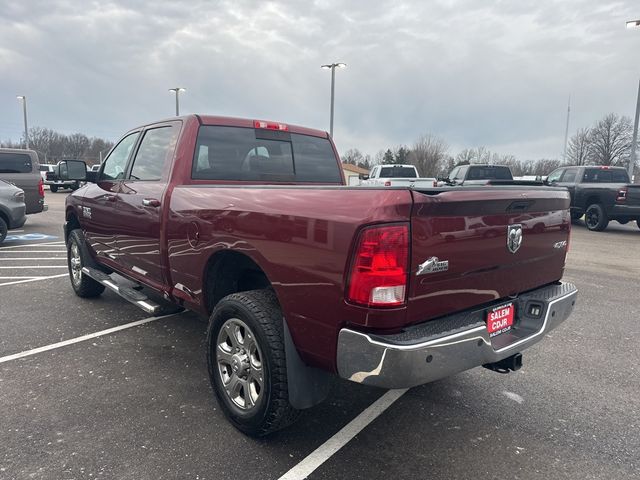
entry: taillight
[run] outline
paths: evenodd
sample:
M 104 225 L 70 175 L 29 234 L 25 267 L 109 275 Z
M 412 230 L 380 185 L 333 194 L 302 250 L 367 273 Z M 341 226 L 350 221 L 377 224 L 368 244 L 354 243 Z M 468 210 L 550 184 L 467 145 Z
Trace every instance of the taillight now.
M 387 187 L 391 186 L 391 181 L 385 181 L 384 186 Z
M 619 190 L 617 194 L 616 201 L 618 203 L 622 203 L 626 202 L 628 189 L 629 188 L 625 187 L 620 189 Z
M 40 178 L 38 186 L 38 190 L 39 194 L 40 197 L 44 197 L 44 186 L 42 178 Z
M 409 245 L 409 230 L 408 225 L 399 225 L 395 224 L 370 227 L 363 230 L 359 235 L 353 259 L 349 273 L 347 289 L 347 300 L 353 303 L 372 307 L 399 306 L 405 304 L 408 277 Z

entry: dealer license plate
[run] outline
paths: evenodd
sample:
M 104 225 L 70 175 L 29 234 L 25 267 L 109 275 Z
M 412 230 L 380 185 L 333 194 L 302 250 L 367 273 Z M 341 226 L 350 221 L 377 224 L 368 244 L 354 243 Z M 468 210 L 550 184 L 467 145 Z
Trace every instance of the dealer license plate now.
M 515 307 L 513 303 L 508 303 L 491 309 L 487 313 L 487 329 L 490 337 L 494 337 L 509 331 L 512 327 L 515 316 Z

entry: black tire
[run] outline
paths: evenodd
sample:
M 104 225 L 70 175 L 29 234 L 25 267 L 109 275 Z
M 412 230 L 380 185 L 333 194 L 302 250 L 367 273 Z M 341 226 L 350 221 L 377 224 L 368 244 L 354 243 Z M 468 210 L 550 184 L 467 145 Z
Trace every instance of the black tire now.
M 220 406 L 229 420 L 237 429 L 250 436 L 261 437 L 286 427 L 294 422 L 298 417 L 300 412 L 292 407 L 289 402 L 284 340 L 283 317 L 274 292 L 270 289 L 248 291 L 228 295 L 217 304 L 211 315 L 207 335 L 207 357 L 210 380 Z M 254 370 L 254 354 L 246 355 L 244 348 L 251 340 L 257 345 L 260 367 L 258 374 L 262 383 L 257 399 L 251 401 L 252 405 L 242 407 L 236 403 L 242 396 L 240 392 L 244 391 L 244 396 L 250 395 L 244 386 L 238 390 L 238 396 L 234 399 L 228 389 L 232 389 L 233 376 L 242 381 L 239 371 L 251 375 Z M 235 349 L 230 335 L 226 342 L 220 342 L 221 336 L 239 326 L 237 322 L 248 327 L 240 336 L 242 340 Z M 218 357 L 221 347 L 236 355 L 223 354 L 229 357 L 244 356 L 244 363 L 236 363 L 232 368 L 230 363 L 225 365 L 226 359 Z M 243 385 L 249 385 L 252 377 L 247 377 Z M 223 376 L 230 376 L 225 385 Z M 255 393 L 257 389 L 254 382 L 254 390 L 248 389 Z M 240 366 L 245 364 L 245 370 Z
M 592 231 L 601 231 L 605 230 L 609 223 L 609 220 L 605 211 L 601 204 L 593 204 L 587 207 L 585 214 L 585 223 L 588 229 Z
M 638 218 L 637 220 L 636 218 L 636 223 L 638 228 L 640 229 L 640 218 Z
M 0 243 L 2 243 L 5 239 L 7 235 L 8 230 L 8 226 L 5 220 L 0 216 Z
M 103 293 L 105 286 L 89 277 L 81 271 L 82 267 L 86 267 L 97 268 L 87 249 L 81 229 L 75 229 L 70 232 L 67 242 L 67 259 L 69 274 L 73 290 L 79 297 L 88 298 L 96 297 Z M 78 253 L 76 256 L 76 248 Z
M 56 193 L 58 190 L 58 186 L 54 185 L 50 185 L 50 190 L 52 193 Z
M 78 189 L 79 187 L 79 182 L 77 181 L 75 182 L 69 186 L 69 189 L 72 191 L 74 191 Z

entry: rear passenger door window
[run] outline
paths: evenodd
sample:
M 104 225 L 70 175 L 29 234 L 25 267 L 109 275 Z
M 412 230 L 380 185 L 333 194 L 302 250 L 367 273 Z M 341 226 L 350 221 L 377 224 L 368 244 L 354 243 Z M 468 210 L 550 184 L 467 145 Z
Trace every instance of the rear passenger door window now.
M 576 178 L 578 169 L 576 168 L 567 168 L 564 172 L 562 179 L 561 178 L 562 183 L 575 183 Z
M 150 129 L 145 132 L 135 157 L 129 178 L 133 180 L 145 180 L 150 181 L 162 179 L 165 166 L 173 154 L 175 146 L 178 128 L 172 125 L 163 127 Z

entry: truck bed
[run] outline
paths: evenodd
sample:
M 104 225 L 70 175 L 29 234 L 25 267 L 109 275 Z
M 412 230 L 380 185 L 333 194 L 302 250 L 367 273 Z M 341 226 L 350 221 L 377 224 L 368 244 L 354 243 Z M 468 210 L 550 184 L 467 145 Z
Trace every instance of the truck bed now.
M 566 190 L 546 187 L 519 187 L 440 188 L 422 192 L 406 188 L 375 188 L 315 186 L 182 185 L 175 188 L 171 196 L 167 252 L 172 284 L 183 286 L 185 290 L 173 292 L 195 308 L 206 304 L 201 287 L 207 263 L 202 260 L 228 250 L 234 250 L 248 256 L 264 270 L 280 299 L 295 343 L 304 359 L 310 364 L 335 369 L 328 352 L 335 352 L 337 332 L 346 325 L 384 332 L 399 331 L 406 326 L 512 295 L 559 280 L 563 273 L 569 229 L 569 197 Z M 372 309 L 350 304 L 344 300 L 349 262 L 359 230 L 364 226 L 388 222 L 409 224 L 411 231 L 411 261 L 408 285 L 408 305 L 397 308 Z M 513 255 L 507 248 L 507 225 L 521 224 L 524 238 L 521 249 Z M 419 265 L 431 257 L 449 261 L 448 271 L 416 276 Z M 183 291 L 193 292 L 193 299 Z

